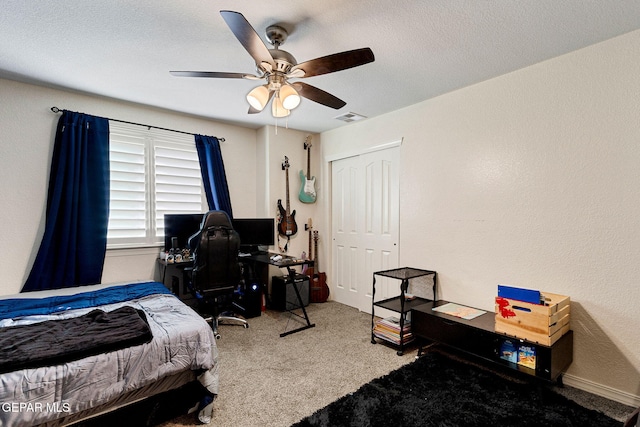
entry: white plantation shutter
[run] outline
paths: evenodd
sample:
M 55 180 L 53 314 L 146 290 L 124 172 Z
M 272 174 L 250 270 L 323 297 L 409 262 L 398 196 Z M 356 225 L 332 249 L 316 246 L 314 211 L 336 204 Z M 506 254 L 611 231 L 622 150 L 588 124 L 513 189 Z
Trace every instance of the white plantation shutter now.
M 110 150 L 111 188 L 110 211 L 108 231 L 108 246 L 113 247 L 126 247 L 162 245 L 164 241 L 164 213 L 199 213 L 205 211 L 202 183 L 197 153 L 193 136 L 114 122 L 110 122 Z
M 171 144 L 167 141 L 157 141 L 154 148 L 155 180 L 155 225 L 160 235 L 164 237 L 164 214 L 187 213 L 198 213 L 203 212 L 203 186 L 198 157 L 193 137 L 191 137 L 191 146 Z
M 110 206 L 108 232 L 107 238 L 109 243 L 145 243 L 147 238 L 147 169 L 146 154 L 147 142 L 143 134 L 139 132 L 124 132 L 110 124 Z

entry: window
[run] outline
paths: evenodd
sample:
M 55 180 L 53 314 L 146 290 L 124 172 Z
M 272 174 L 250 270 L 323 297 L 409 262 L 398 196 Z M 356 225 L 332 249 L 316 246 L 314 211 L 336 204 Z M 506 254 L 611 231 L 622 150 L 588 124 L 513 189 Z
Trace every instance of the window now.
M 163 246 L 164 238 L 164 215 L 168 213 L 199 213 L 204 211 L 206 206 L 198 157 L 193 136 L 179 133 L 114 122 L 110 122 L 110 208 L 107 240 L 110 247 Z

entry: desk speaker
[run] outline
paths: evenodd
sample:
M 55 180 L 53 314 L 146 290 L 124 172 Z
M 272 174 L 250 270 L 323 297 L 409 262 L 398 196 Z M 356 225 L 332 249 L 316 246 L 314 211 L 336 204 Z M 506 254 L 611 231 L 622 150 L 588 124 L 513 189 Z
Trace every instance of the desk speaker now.
M 290 278 L 287 274 L 287 276 L 273 276 L 271 286 L 271 308 L 282 311 L 300 308 L 300 304 Z M 309 277 L 301 274 L 296 274 L 295 279 L 295 285 L 299 290 L 303 305 L 306 306 L 309 304 L 309 294 L 310 296 Z

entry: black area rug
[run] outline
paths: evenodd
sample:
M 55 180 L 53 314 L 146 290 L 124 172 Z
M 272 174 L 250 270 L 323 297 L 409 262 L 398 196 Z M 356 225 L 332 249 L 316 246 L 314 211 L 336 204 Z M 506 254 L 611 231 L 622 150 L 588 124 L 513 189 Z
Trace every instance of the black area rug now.
M 623 424 L 601 413 L 586 408 L 552 391 L 549 387 L 533 378 L 518 378 L 501 374 L 471 363 L 436 352 L 431 350 L 414 362 L 373 381 L 351 394 L 343 397 L 299 422 L 293 427 L 319 426 L 334 427 L 349 426 L 353 427 L 422 426 L 454 427 L 467 426 L 505 426 L 585 427 L 592 426 L 603 427 L 614 426 L 619 427 Z

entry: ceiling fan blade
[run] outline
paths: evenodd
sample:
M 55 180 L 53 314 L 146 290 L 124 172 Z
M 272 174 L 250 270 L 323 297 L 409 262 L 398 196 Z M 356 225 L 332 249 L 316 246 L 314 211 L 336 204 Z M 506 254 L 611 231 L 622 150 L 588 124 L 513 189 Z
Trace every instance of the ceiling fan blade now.
M 339 109 L 345 106 L 346 102 L 314 86 L 301 82 L 290 83 L 301 96 L 321 104 L 335 109 Z
M 170 71 L 170 74 L 174 76 L 185 77 L 194 77 L 217 78 L 238 78 L 257 79 L 260 77 L 249 74 L 242 73 L 222 72 L 195 71 L 194 71 Z
M 330 73 L 355 67 L 369 63 L 375 60 L 373 52 L 370 48 L 362 48 L 334 54 L 314 59 L 296 65 L 290 70 L 293 72 L 299 69 L 304 71 L 304 78 Z
M 243 46 L 253 58 L 258 66 L 263 63 L 267 63 L 275 67 L 273 59 L 267 47 L 251 25 L 241 13 L 232 11 L 223 10 L 219 12 L 233 33 Z

